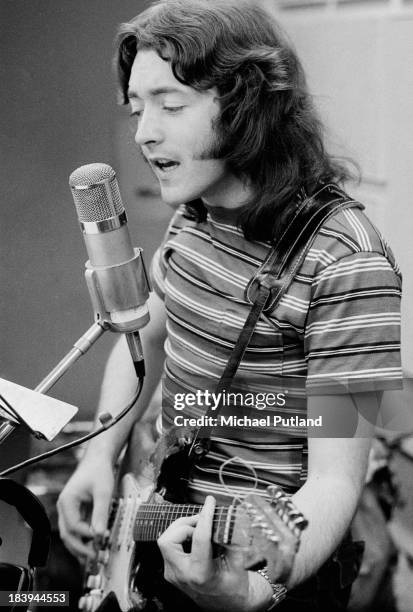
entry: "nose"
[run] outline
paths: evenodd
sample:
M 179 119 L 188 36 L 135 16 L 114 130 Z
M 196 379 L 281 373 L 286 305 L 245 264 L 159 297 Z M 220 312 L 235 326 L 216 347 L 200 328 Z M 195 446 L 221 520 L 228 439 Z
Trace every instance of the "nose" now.
M 161 129 L 155 113 L 151 113 L 145 109 L 142 112 L 139 118 L 135 136 L 135 141 L 139 146 L 160 142 L 163 138 Z

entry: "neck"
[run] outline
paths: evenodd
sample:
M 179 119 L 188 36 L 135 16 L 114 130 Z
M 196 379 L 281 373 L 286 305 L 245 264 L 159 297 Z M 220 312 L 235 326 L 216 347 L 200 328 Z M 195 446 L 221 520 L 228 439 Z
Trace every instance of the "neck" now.
M 203 203 L 210 212 L 217 210 L 240 211 L 245 207 L 254 195 L 254 190 L 249 180 L 238 177 L 230 173 L 220 182 L 219 187 L 215 186 L 213 193 L 204 193 L 202 197 Z

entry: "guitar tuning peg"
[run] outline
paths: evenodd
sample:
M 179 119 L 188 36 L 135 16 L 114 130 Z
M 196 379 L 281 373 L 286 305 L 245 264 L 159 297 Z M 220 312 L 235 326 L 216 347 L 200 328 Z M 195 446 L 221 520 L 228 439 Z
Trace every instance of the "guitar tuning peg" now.
M 263 530 L 264 534 L 268 537 L 273 536 L 275 536 L 275 534 L 273 530 L 269 528 L 264 528 Z
M 92 589 L 99 589 L 102 583 L 102 576 L 98 574 L 94 575 L 89 575 L 87 581 L 87 588 Z
M 300 516 L 302 514 L 293 506 L 291 506 L 291 508 L 290 513 L 289 511 L 291 517 L 295 518 Z
M 274 485 L 269 485 L 267 488 L 267 493 L 272 496 L 280 492 L 281 491 L 281 487 L 277 485 L 273 484 Z
M 271 504 L 277 503 L 280 498 L 283 494 L 282 488 L 276 485 L 271 485 L 267 488 L 267 492 L 268 496 L 272 499 L 269 500 Z
M 303 517 L 305 516 L 302 516 L 300 517 L 294 521 L 295 526 L 299 528 L 300 530 L 301 531 L 305 529 L 308 525 L 308 520 Z
M 257 516 L 252 523 L 252 527 L 257 527 L 263 530 L 264 529 L 269 528 L 269 523 L 266 521 L 265 520 L 263 516 Z
M 272 534 L 272 530 L 271 530 L 268 522 L 264 520 L 256 520 L 252 523 L 252 527 L 254 527 L 258 528 L 265 533 L 268 531 Z
M 280 538 L 274 534 L 275 535 L 272 535 L 268 536 L 268 538 L 271 542 L 276 543 L 278 543 L 280 540 Z

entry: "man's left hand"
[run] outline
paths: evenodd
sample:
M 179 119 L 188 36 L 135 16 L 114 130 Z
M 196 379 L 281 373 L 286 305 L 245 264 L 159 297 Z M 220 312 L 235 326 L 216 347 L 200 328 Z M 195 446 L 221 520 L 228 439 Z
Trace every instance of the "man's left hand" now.
M 244 570 L 242 550 L 229 549 L 225 555 L 213 559 L 212 550 L 212 537 L 215 500 L 212 496 L 208 496 L 199 515 L 181 518 L 172 523 L 157 541 L 163 557 L 165 566 L 165 579 L 187 594 L 201 609 L 215 611 L 230 610 L 234 612 L 256 612 L 267 609 L 271 601 L 272 590 L 269 584 L 259 573 Z M 183 548 L 183 542 L 192 540 L 191 553 L 186 553 Z

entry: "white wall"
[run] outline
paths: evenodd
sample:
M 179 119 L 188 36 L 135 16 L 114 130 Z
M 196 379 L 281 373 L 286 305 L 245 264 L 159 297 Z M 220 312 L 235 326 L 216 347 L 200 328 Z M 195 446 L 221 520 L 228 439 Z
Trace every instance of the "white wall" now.
M 273 0 L 263 0 L 263 4 L 276 15 L 292 39 L 307 71 L 310 88 L 329 128 L 331 149 L 351 156 L 360 164 L 364 179 L 359 189 L 350 189 L 366 205 L 369 214 L 391 244 L 403 273 L 404 285 L 402 308 L 402 348 L 404 369 L 410 376 L 413 372 L 413 318 L 411 314 L 413 299 L 413 170 L 413 72 L 411 68 L 413 53 L 413 12 L 394 3 L 366 8 L 362 5 L 338 6 L 332 3 L 316 8 L 305 8 L 289 10 L 278 8 Z

